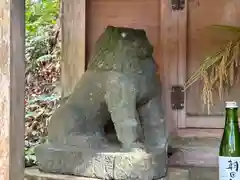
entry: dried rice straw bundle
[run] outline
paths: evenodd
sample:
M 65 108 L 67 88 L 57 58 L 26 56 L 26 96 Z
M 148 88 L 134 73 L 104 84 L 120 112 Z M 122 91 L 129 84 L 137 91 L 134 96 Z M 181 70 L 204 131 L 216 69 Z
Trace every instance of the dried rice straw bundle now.
M 213 92 L 214 90 L 218 91 L 218 95 L 221 100 L 223 96 L 223 92 L 231 87 L 236 83 L 238 74 L 237 68 L 238 70 L 240 63 L 239 59 L 240 55 L 240 37 L 235 41 L 231 41 L 223 48 L 218 52 L 212 56 L 207 57 L 199 68 L 187 81 L 184 86 L 185 91 L 198 80 L 203 80 L 203 86 L 202 97 L 204 106 L 207 106 L 208 113 L 210 113 L 211 108 L 213 105 Z

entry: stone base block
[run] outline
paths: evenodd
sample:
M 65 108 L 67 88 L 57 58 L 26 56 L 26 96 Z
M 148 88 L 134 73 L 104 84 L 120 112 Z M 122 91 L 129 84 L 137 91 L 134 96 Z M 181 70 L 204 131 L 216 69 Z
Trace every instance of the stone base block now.
M 44 172 L 50 173 L 65 174 L 79 176 L 84 177 L 105 179 L 108 180 L 112 179 L 117 180 L 146 180 L 159 179 L 166 176 L 167 166 L 166 168 L 167 153 L 165 152 L 161 154 L 151 154 L 143 152 L 120 152 L 118 147 L 109 147 L 105 149 L 97 150 L 88 148 L 84 148 L 65 146 L 62 145 L 60 146 L 49 144 L 42 144 L 35 149 L 36 155 L 39 165 L 39 169 Z
M 33 168 L 26 168 L 25 171 L 25 175 L 24 180 L 101 180 L 97 178 L 95 178 L 79 177 L 71 175 L 63 175 L 59 174 L 45 173 L 40 171 L 36 168 L 35 167 Z M 157 180 L 189 180 L 187 179 L 180 179 L 178 178 L 174 179 L 166 177 L 162 178 Z

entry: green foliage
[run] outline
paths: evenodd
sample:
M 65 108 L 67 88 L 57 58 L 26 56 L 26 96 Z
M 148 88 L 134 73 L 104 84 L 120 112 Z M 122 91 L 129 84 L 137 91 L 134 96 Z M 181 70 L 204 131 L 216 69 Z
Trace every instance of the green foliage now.
M 57 23 L 59 11 L 59 0 L 26 0 L 26 9 L 25 13 L 26 35 L 25 43 L 26 49 L 25 54 L 26 58 L 25 83 L 26 87 L 25 92 L 25 122 L 25 162 L 26 166 L 31 166 L 35 164 L 36 160 L 34 154 L 34 147 L 38 144 L 44 141 L 47 134 L 47 123 L 52 114 L 59 104 L 60 95 L 53 92 L 59 80 L 60 74 L 60 44 L 59 37 L 60 29 Z
M 54 35 L 51 31 L 54 27 L 56 24 L 58 18 L 59 8 L 59 0 L 40 0 L 36 1 L 30 0 L 26 0 L 25 22 L 26 26 L 26 50 L 27 68 L 28 71 L 31 68 L 36 68 L 38 62 L 36 61 L 46 61 L 51 60 L 51 56 L 48 55 L 51 53 L 52 47 L 55 44 L 51 41 L 54 41 L 53 37 Z
M 34 36 L 39 35 L 37 34 L 42 34 L 46 29 L 50 24 L 50 26 L 56 24 L 56 21 L 58 17 L 59 9 L 59 0 L 37 0 L 39 1 L 26 0 L 26 11 L 25 15 L 26 23 L 26 29 L 27 35 Z

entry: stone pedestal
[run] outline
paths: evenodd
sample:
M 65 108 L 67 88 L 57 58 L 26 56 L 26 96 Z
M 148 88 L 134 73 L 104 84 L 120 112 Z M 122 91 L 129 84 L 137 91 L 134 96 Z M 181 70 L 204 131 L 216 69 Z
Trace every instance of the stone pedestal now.
M 46 144 L 42 144 L 36 148 L 36 153 L 37 159 L 39 163 L 39 169 L 44 172 L 50 173 L 67 174 L 84 177 L 95 178 L 121 180 L 146 180 L 159 179 L 165 176 L 167 172 L 166 162 L 167 156 L 166 152 L 159 154 L 155 153 L 151 154 L 143 152 L 121 152 L 119 148 L 114 146 L 103 149 L 98 150 L 90 148 L 82 148 L 69 146 Z

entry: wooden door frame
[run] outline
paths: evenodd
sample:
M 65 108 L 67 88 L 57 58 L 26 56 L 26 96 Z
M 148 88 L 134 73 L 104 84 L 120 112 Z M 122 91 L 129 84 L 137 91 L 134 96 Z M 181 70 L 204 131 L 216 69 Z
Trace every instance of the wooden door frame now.
M 186 75 L 187 41 L 187 20 L 188 0 L 185 0 L 185 9 L 178 11 L 172 11 L 170 0 L 161 0 L 161 23 L 160 30 L 161 34 L 160 38 L 161 56 L 161 80 L 163 83 L 164 90 L 163 91 L 163 95 L 165 104 L 166 118 L 168 122 L 170 134 L 173 136 L 188 137 L 220 137 L 222 134 L 222 129 L 214 129 L 214 122 L 209 126 L 201 128 L 190 128 L 185 125 L 188 120 L 188 124 L 192 123 L 192 127 L 199 122 L 197 117 L 186 117 L 186 94 L 184 91 L 184 108 L 181 110 L 172 110 L 171 105 L 171 99 L 170 95 L 171 91 L 171 87 L 175 85 L 183 85 L 186 80 L 187 73 Z M 206 117 L 206 122 L 207 122 L 209 117 Z
M 160 56 L 161 62 L 160 71 L 160 75 L 163 86 L 163 99 L 165 106 L 165 117 L 167 121 L 169 127 L 169 131 L 172 136 L 175 136 L 177 132 L 178 112 L 171 109 L 171 101 L 170 96 L 171 86 L 174 85 L 178 84 L 177 71 L 177 59 L 178 61 L 177 53 L 178 45 L 177 47 L 178 40 L 177 23 L 178 17 L 178 13 L 171 10 L 170 0 L 162 0 L 161 2 L 160 9 L 161 14 L 160 35 Z

